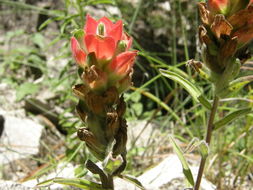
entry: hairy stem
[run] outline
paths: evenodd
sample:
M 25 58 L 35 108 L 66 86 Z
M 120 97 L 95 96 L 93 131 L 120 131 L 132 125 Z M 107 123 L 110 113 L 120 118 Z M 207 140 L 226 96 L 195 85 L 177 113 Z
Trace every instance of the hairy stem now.
M 207 128 L 206 139 L 205 139 L 207 144 L 210 145 L 211 139 L 213 128 L 213 126 L 215 115 L 216 114 L 219 102 L 219 97 L 215 96 L 212 107 L 209 119 Z M 195 185 L 194 190 L 199 190 L 200 185 L 204 170 L 207 157 L 202 157 L 201 160 L 200 166 L 198 172 L 197 180 Z

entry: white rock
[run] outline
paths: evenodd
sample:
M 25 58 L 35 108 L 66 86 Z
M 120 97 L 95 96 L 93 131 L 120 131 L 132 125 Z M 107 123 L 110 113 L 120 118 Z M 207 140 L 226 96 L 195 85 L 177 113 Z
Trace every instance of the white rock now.
M 16 118 L 18 117 L 8 115 L 2 111 L 0 111 L 0 115 L 1 113 L 3 115 L 5 120 L 3 133 L 1 137 L 0 138 L 0 145 L 1 143 L 0 152 L 1 152 L 0 157 L 0 164 L 5 164 L 13 161 L 19 159 L 28 157 L 30 155 L 37 154 L 39 151 L 39 143 L 43 127 L 44 126 L 42 126 L 36 122 L 30 119 L 24 118 Z
M 39 180 L 39 182 L 38 181 L 37 179 L 27 181 L 21 184 L 27 187 L 34 188 L 38 183 L 50 179 L 57 177 L 68 178 L 75 178 L 74 172 L 75 168 L 71 163 L 70 163 L 63 162 L 59 164 L 56 169 L 55 172 L 53 172 L 44 177 L 41 177 Z M 59 184 L 55 184 L 57 183 L 50 185 L 50 189 L 52 190 L 61 189 L 66 186 Z
M 171 11 L 171 6 L 169 2 L 167 0 L 166 2 L 158 3 L 158 6 L 164 10 L 167 11 Z
M 32 190 L 32 188 L 27 187 L 23 185 L 12 181 L 8 181 L 0 180 L 0 189 L 3 190 Z
M 133 122 L 128 122 L 128 148 L 131 148 L 133 142 L 136 141 L 135 144 L 136 147 L 147 147 L 153 141 L 149 141 L 150 137 L 156 133 L 158 132 L 157 127 L 158 126 L 153 123 L 149 123 L 147 126 L 146 123 L 148 122 L 144 121 L 137 121 Z
M 120 178 L 116 178 L 115 177 L 114 182 L 115 189 L 120 190 L 139 190 L 139 188 L 138 188 L 133 184 L 124 180 Z
M 183 180 L 184 176 L 182 170 L 182 166 L 180 161 L 176 155 L 170 155 L 160 163 L 158 165 L 146 172 L 142 175 L 138 177 L 138 179 L 144 186 L 147 190 L 158 190 L 164 185 L 170 182 L 175 179 L 181 178 L 183 182 Z M 202 180 L 201 186 L 202 190 L 214 190 L 215 186 L 209 182 L 204 178 Z M 193 174 L 194 178 L 196 178 L 198 170 L 198 167 L 191 167 L 191 170 Z

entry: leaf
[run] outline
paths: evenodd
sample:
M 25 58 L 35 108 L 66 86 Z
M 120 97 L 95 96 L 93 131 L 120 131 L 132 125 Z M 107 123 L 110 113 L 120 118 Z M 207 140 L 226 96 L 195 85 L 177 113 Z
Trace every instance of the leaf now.
M 115 4 L 114 0 L 91 0 L 87 2 L 87 5 L 91 5 L 102 4 L 110 4 L 114 5 Z
M 42 182 L 36 185 L 36 187 L 42 187 L 52 185 L 54 183 L 60 184 L 67 185 L 83 189 L 88 190 L 108 190 L 110 189 L 106 189 L 102 188 L 102 185 L 100 184 L 83 179 L 79 179 L 79 178 L 74 179 L 64 178 L 56 177 Z
M 192 96 L 194 100 L 200 103 L 208 109 L 211 109 L 211 105 L 208 101 L 201 93 L 200 89 L 194 84 L 185 78 L 178 74 L 174 72 L 166 70 L 160 69 L 160 71 L 162 74 L 164 76 L 174 81 L 179 83 L 184 89 L 188 91 L 188 93 Z
M 45 40 L 42 34 L 38 33 L 34 33 L 36 34 L 32 37 L 33 42 L 41 48 L 43 48 L 45 44 L 44 45 L 45 41 Z
M 139 188 L 143 190 L 145 189 L 141 183 L 136 177 L 129 175 L 126 174 L 124 175 L 117 176 L 125 180 L 130 182 Z
M 111 174 L 115 171 L 122 165 L 123 161 L 122 157 L 120 156 L 122 155 L 119 155 L 115 158 L 110 157 L 112 156 L 108 156 L 106 160 L 103 162 L 105 163 L 104 166 L 104 171 L 106 171 L 106 173 Z
M 85 176 L 87 174 L 88 170 L 86 169 L 84 165 L 80 165 L 79 167 L 75 168 L 74 172 L 75 176 L 75 177 L 79 178 Z
M 218 129 L 227 124 L 240 117 L 244 115 L 247 115 L 248 113 L 253 112 L 253 109 L 251 108 L 242 108 L 244 109 L 240 109 L 233 112 L 229 114 L 220 120 L 214 123 L 214 130 Z
M 134 103 L 131 105 L 131 109 L 133 109 L 138 117 L 139 116 L 142 114 L 143 110 L 143 104 L 141 103 Z
M 229 150 L 228 149 L 229 152 L 236 155 L 241 157 L 245 159 L 249 162 L 253 163 L 253 159 L 252 156 L 248 156 L 241 153 Z
M 143 90 L 140 90 L 139 89 L 140 93 L 149 98 L 153 101 L 155 102 L 160 106 L 170 113 L 176 120 L 180 122 L 181 125 L 185 125 L 184 124 L 182 121 L 174 111 L 166 104 L 162 101 L 156 96 L 152 94 L 149 92 Z
M 51 18 L 50 18 L 45 21 L 40 25 L 38 30 L 40 31 L 44 28 L 49 24 L 53 22 L 54 20 Z
M 141 94 L 139 93 L 135 93 L 135 95 L 130 97 L 133 102 L 140 102 L 141 96 Z
M 193 187 L 194 187 L 194 181 L 192 173 L 185 158 L 181 149 L 177 144 L 175 140 L 171 134 L 169 137 L 171 144 L 172 142 L 173 149 L 176 153 L 181 163 L 183 168 L 183 172 L 186 178 L 188 183 Z
M 228 88 L 230 92 L 236 93 L 237 92 L 244 87 L 244 86 L 253 81 L 253 75 L 248 75 L 250 76 L 245 76 L 238 78 L 235 80 L 231 82 L 230 83 Z
M 38 92 L 39 88 L 40 87 L 36 84 L 27 82 L 28 83 L 24 83 L 19 86 L 16 91 L 16 101 L 18 101 L 22 100 L 25 96 L 33 94 L 37 92 Z

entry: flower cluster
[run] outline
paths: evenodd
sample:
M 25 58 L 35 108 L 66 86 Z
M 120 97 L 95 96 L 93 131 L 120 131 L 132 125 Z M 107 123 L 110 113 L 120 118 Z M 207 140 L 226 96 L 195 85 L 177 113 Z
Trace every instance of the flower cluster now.
M 123 31 L 123 24 L 121 20 L 114 23 L 105 16 L 97 21 L 87 14 L 86 20 L 86 24 L 83 30 L 76 30 L 71 40 L 72 54 L 80 68 L 81 74 L 82 84 L 78 84 L 73 87 L 74 94 L 79 98 L 79 102 L 76 108 L 78 114 L 84 123 L 85 127 L 78 129 L 78 137 L 85 142 L 91 153 L 100 160 L 104 160 L 109 154 L 114 158 L 119 155 L 124 159 L 126 150 L 127 132 L 127 126 L 126 121 L 123 117 L 126 108 L 124 100 L 120 94 L 131 85 L 132 68 L 138 51 L 129 51 L 132 43 L 132 38 Z
M 86 23 L 84 30 L 80 30 L 76 31 L 71 39 L 71 44 L 73 55 L 78 65 L 84 69 L 86 74 L 84 80 L 87 85 L 94 90 L 98 90 L 102 91 L 106 89 L 111 86 L 116 86 L 120 92 L 126 89 L 130 84 L 130 75 L 135 58 L 137 54 L 137 51 L 128 51 L 132 44 L 132 38 L 126 34 L 123 30 L 123 24 L 121 20 L 115 23 L 104 17 L 97 21 L 87 14 Z
M 253 39 L 253 1 L 247 0 L 209 0 L 205 3 L 199 3 L 199 7 L 201 18 L 203 25 L 200 26 L 199 31 L 200 42 L 203 44 L 202 49 L 202 54 L 205 65 L 211 70 L 211 74 L 214 75 L 213 80 L 218 95 L 227 87 L 229 82 L 237 76 L 241 65 L 249 56 L 245 50 L 246 45 Z

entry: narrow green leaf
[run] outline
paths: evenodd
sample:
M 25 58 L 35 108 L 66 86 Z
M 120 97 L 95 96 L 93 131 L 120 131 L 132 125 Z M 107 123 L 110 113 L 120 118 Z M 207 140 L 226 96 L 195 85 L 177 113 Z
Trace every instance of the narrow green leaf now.
M 49 179 L 47 180 L 46 180 L 37 184 L 36 187 L 44 187 L 52 185 L 54 183 L 53 180 L 55 179 Z
M 188 91 L 188 93 L 192 96 L 194 100 L 200 103 L 208 109 L 211 109 L 211 105 L 208 101 L 201 93 L 200 89 L 194 84 L 182 76 L 174 72 L 166 70 L 160 69 L 160 71 L 162 74 L 164 76 L 174 81 L 179 83 L 184 89 Z
M 197 98 L 201 104 L 209 110 L 211 110 L 212 107 L 209 101 L 202 95 L 201 95 Z
M 250 76 L 245 76 L 238 78 L 235 80 L 231 82 L 230 83 L 228 89 L 229 91 L 233 93 L 233 94 L 237 92 L 244 87 L 244 86 L 253 81 L 253 75 L 248 75 Z
M 40 25 L 38 30 L 40 31 L 44 28 L 49 24 L 54 21 L 52 18 L 50 18 L 45 21 Z
M 89 181 L 84 179 L 78 179 L 80 178 L 73 179 L 65 178 L 55 177 L 57 178 L 50 179 L 42 182 L 38 184 L 37 183 L 37 187 L 43 187 L 48 186 L 54 183 L 60 184 L 67 185 L 83 189 L 88 190 L 110 190 L 108 189 L 104 189 L 101 184 L 98 184 L 94 182 Z
M 157 97 L 149 92 L 142 90 L 140 90 L 141 93 L 152 100 L 153 101 L 155 102 L 160 106 L 170 113 L 171 113 L 174 118 L 179 122 L 180 122 L 180 124 L 184 125 L 184 124 L 180 118 L 178 116 L 170 107 Z
M 249 162 L 253 163 L 253 158 L 251 154 L 251 156 L 245 155 L 241 153 L 233 151 L 228 150 L 230 151 L 229 152 L 233 154 L 241 157 L 245 159 Z
M 117 176 L 119 177 L 127 181 L 128 181 L 133 184 L 137 187 L 143 190 L 145 189 L 141 183 L 136 177 L 129 175 L 126 174 L 124 175 Z
M 181 163 L 183 168 L 183 172 L 187 180 L 187 182 L 192 186 L 190 187 L 194 187 L 194 181 L 192 173 L 185 158 L 181 149 L 177 144 L 174 138 L 170 134 L 169 138 L 171 143 L 172 143 L 173 149 L 177 155 Z
M 102 4 L 110 4 L 114 5 L 115 4 L 114 0 L 91 0 L 87 2 L 87 5 L 91 5 Z
M 241 116 L 246 115 L 251 112 L 253 112 L 253 109 L 251 108 L 242 108 L 244 109 L 240 109 L 233 112 L 229 114 L 220 120 L 214 123 L 214 128 L 215 130 L 220 128 L 236 119 L 240 117 Z

